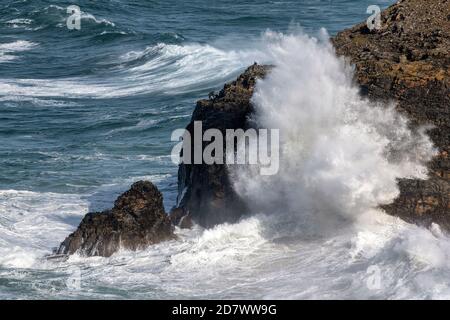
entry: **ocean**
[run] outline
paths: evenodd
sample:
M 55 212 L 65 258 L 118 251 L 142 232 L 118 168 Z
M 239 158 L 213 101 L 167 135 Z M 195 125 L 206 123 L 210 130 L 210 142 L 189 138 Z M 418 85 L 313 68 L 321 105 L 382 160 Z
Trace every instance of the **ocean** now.
M 151 180 L 161 189 L 167 211 L 175 204 L 177 193 L 177 166 L 171 162 L 171 131 L 188 125 L 196 102 L 235 78 L 253 62 L 283 65 L 283 61 L 290 61 L 297 73 L 269 84 L 291 89 L 284 96 L 303 88 L 309 94 L 291 97 L 319 109 L 337 97 L 363 106 L 350 82 L 339 78 L 342 71 L 326 44 L 314 44 L 368 18 L 368 5 L 378 5 L 383 9 L 396 1 L 369 0 L 241 1 L 110 0 L 98 1 L 3 0 L 0 5 L 0 299 L 7 299 L 292 299 L 342 298 L 361 299 L 450 298 L 450 240 L 435 226 L 429 230 L 411 225 L 372 209 L 376 201 L 396 198 L 395 178 L 425 175 L 420 164 L 410 160 L 394 167 L 384 164 L 383 159 L 369 157 L 381 141 L 370 134 L 358 140 L 339 136 L 343 145 L 357 145 L 361 152 L 343 160 L 359 161 L 361 153 L 374 161 L 368 161 L 353 175 L 337 174 L 348 169 L 348 163 L 337 163 L 336 172 L 319 169 L 318 158 L 303 154 L 304 148 L 288 156 L 308 158 L 309 168 L 284 172 L 289 177 L 301 172 L 333 174 L 333 187 L 322 188 L 328 177 L 314 182 L 324 198 L 313 198 L 304 184 L 281 179 L 274 181 L 280 190 L 299 191 L 283 199 L 293 204 L 301 200 L 304 206 L 286 205 L 283 219 L 258 207 L 258 213 L 235 224 L 225 224 L 206 231 L 197 226 L 190 230 L 177 230 L 178 239 L 156 245 L 139 252 L 121 251 L 109 258 L 73 256 L 65 262 L 44 259 L 79 223 L 86 213 L 112 207 L 115 198 L 137 180 Z M 340 201 L 352 199 L 359 203 L 348 209 L 344 222 L 328 215 L 329 207 L 316 206 L 324 201 L 340 206 Z M 270 190 L 256 190 L 238 179 L 236 185 L 252 202 L 267 208 L 259 195 Z M 80 29 L 68 29 L 69 5 L 77 5 L 81 10 Z M 285 119 L 271 119 L 273 126 L 310 126 L 302 113 L 286 123 Z M 358 127 L 400 125 L 408 133 L 393 113 L 381 123 L 361 122 Z M 281 101 L 258 90 L 261 111 Z M 332 149 L 337 143 L 322 138 L 310 152 Z M 339 115 L 324 107 L 327 114 L 314 113 L 315 117 L 336 123 Z M 377 183 L 355 187 L 346 185 L 361 178 Z M 313 220 L 307 212 L 313 208 L 324 214 Z M 336 137 L 332 129 L 322 137 Z M 431 149 L 424 136 L 423 148 Z M 359 118 L 375 116 L 368 111 Z M 307 133 L 293 130 L 292 135 Z M 320 86 L 334 89 L 324 92 Z M 318 134 L 312 126 L 308 132 Z

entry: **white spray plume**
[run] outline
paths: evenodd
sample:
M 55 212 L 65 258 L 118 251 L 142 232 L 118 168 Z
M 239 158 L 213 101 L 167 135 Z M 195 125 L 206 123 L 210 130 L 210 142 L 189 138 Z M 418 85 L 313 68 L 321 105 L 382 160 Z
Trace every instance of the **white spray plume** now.
M 352 81 L 352 69 L 341 59 L 337 57 L 324 30 L 318 39 L 302 34 L 285 35 L 271 32 L 266 33 L 269 51 L 275 67 L 265 79 L 258 82 L 252 99 L 256 109 L 254 120 L 260 128 L 280 128 L 280 171 L 276 176 L 261 177 L 255 168 L 238 169 L 235 173 L 235 187 L 238 193 L 243 195 L 254 211 L 268 213 L 286 213 L 297 220 L 305 222 L 310 218 L 319 219 L 319 223 L 326 223 L 335 216 L 351 220 L 395 199 L 399 193 L 397 178 L 427 178 L 426 164 L 436 152 L 424 128 L 414 131 L 409 130 L 407 119 L 396 111 L 394 105 L 376 104 L 360 96 L 358 88 Z

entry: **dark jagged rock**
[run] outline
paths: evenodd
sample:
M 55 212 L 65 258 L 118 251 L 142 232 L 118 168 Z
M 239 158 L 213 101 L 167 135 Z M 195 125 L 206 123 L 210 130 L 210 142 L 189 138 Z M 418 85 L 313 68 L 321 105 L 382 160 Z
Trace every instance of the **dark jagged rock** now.
M 168 216 L 164 210 L 162 193 L 150 182 L 139 181 L 133 184 L 130 190 L 121 195 L 116 201 L 113 209 L 107 211 L 96 213 L 88 213 L 81 222 L 77 230 L 65 239 L 58 250 L 57 254 L 72 254 L 76 252 L 90 256 L 110 256 L 120 248 L 131 250 L 143 249 L 149 245 L 174 238 L 173 227 Z
M 425 181 L 411 180 L 403 180 L 399 182 L 401 194 L 393 204 L 383 207 L 389 213 L 401 217 L 408 221 L 428 225 L 435 221 L 450 230 L 450 161 L 449 157 L 450 147 L 450 54 L 450 0 L 405 0 L 399 2 L 382 12 L 382 24 L 380 30 L 369 31 L 365 22 L 340 33 L 332 40 L 338 54 L 345 56 L 354 64 L 356 81 L 360 84 L 363 92 L 373 99 L 378 100 L 394 99 L 397 103 L 398 110 L 406 114 L 414 125 L 432 124 L 434 128 L 428 132 L 441 153 L 430 163 L 431 178 Z
M 202 164 L 194 165 L 181 163 L 178 174 L 178 207 L 185 214 L 189 213 L 191 218 L 203 227 L 211 227 L 217 224 L 236 221 L 248 211 L 245 204 L 235 192 L 231 184 L 226 165 L 215 164 L 211 165 Z M 244 129 L 248 128 L 247 118 L 252 111 L 252 107 L 250 101 L 257 78 L 263 77 L 270 67 L 255 64 L 250 67 L 235 81 L 226 85 L 217 95 L 210 93 L 210 99 L 198 101 L 190 123 L 187 128 L 193 137 L 194 121 L 202 121 L 203 131 L 212 128 L 220 129 L 225 136 L 225 129 Z

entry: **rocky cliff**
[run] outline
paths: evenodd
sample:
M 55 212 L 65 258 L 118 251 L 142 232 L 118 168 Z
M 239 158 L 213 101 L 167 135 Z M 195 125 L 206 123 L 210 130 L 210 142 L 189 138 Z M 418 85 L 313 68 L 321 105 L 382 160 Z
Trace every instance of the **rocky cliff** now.
M 338 54 L 347 57 L 351 63 L 355 65 L 355 80 L 360 84 L 363 94 L 367 94 L 372 100 L 395 100 L 399 111 L 407 115 L 414 125 L 431 125 L 430 136 L 440 152 L 430 165 L 431 177 L 428 181 L 410 180 L 399 181 L 401 196 L 391 205 L 384 207 L 388 213 L 401 217 L 408 221 L 428 225 L 435 221 L 450 230 L 450 82 L 450 0 L 405 0 L 399 2 L 382 12 L 381 26 L 379 30 L 370 31 L 365 22 L 340 33 L 332 40 Z

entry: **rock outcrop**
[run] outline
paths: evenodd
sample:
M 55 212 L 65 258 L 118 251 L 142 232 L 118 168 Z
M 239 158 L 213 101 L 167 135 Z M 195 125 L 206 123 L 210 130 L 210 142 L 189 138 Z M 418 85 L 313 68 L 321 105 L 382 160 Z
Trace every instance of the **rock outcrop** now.
M 178 177 L 178 187 L 179 191 L 177 208 L 172 213 L 180 219 L 184 215 L 188 215 L 195 222 L 204 227 L 209 227 L 226 222 L 234 222 L 247 213 L 246 205 L 235 192 L 231 184 L 226 165 L 216 164 L 211 165 L 201 164 L 181 164 L 179 168 Z M 249 68 L 233 82 L 226 84 L 222 90 L 216 95 L 210 93 L 210 99 L 198 101 L 191 120 L 186 129 L 193 135 L 194 121 L 202 121 L 203 131 L 212 128 L 218 129 L 225 135 L 225 129 L 245 129 L 249 127 L 247 119 L 252 110 L 250 99 L 257 79 L 263 77 L 270 67 L 255 64 Z
M 393 204 L 383 207 L 387 212 L 400 217 L 408 221 L 426 225 L 436 222 L 450 230 L 450 79 L 450 0 L 404 0 L 397 3 L 382 12 L 381 29 L 370 31 L 365 22 L 340 33 L 332 40 L 338 54 L 347 57 L 355 67 L 355 79 L 361 86 L 362 92 L 374 100 L 395 100 L 399 111 L 407 115 L 414 125 L 433 125 L 429 133 L 440 154 L 429 165 L 431 176 L 427 181 L 413 180 L 403 180 L 399 181 L 401 196 Z
M 133 184 L 130 190 L 121 195 L 116 201 L 113 209 L 97 213 L 88 213 L 81 222 L 77 230 L 65 239 L 58 250 L 57 254 L 72 254 L 76 252 L 89 256 L 103 256 L 108 257 L 121 248 L 132 250 L 143 249 L 149 245 L 174 238 L 173 227 L 170 220 L 163 207 L 163 197 L 159 190 L 150 182 L 139 181 Z

